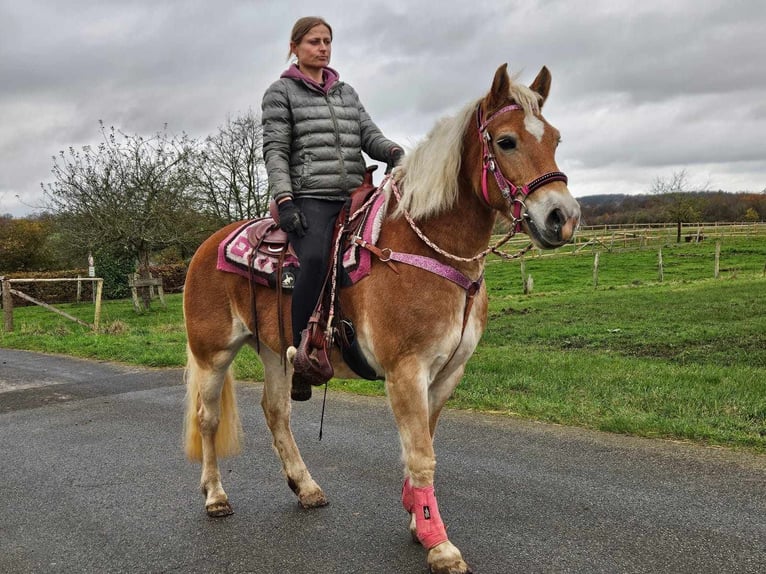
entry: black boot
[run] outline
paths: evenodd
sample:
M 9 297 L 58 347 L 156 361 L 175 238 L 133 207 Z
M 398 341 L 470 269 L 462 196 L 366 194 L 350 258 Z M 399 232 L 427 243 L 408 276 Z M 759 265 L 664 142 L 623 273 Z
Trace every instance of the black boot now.
M 320 342 L 322 346 L 312 347 L 311 327 L 302 331 L 301 341 L 293 358 L 293 370 L 291 393 L 292 400 L 301 401 L 308 400 L 311 396 L 311 386 L 318 386 L 326 383 L 333 375 L 333 371 L 324 341 Z M 315 330 L 319 327 L 315 324 L 311 326 Z
M 294 374 L 292 379 L 291 394 L 291 399 L 295 401 L 306 401 L 310 399 L 312 395 L 312 391 L 311 384 L 301 377 Z

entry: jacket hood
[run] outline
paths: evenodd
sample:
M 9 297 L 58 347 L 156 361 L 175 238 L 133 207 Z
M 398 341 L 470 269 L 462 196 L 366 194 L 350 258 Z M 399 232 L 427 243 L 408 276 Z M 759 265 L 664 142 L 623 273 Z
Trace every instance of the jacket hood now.
M 298 68 L 297 64 L 293 64 L 280 76 L 283 78 L 289 78 L 302 81 L 311 86 L 326 94 L 328 93 L 331 87 L 339 81 L 339 73 L 331 67 L 327 67 L 323 68 L 323 84 L 318 83 L 306 75 Z

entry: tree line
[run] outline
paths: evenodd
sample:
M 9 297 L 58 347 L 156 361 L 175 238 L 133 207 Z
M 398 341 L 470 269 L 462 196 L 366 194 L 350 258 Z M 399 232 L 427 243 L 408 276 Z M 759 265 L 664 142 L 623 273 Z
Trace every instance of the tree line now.
M 766 220 L 766 190 L 760 193 L 745 192 L 733 193 L 722 191 L 694 188 L 688 183 L 689 177 L 684 169 L 666 178 L 656 178 L 648 193 L 635 195 L 611 194 L 589 196 L 580 198 L 584 225 L 667 223 L 675 223 L 680 227 L 681 223 L 714 222 L 756 222 Z
M 88 254 L 96 258 L 99 275 L 111 274 L 119 278 L 137 270 L 145 277 L 151 263 L 186 262 L 206 236 L 230 222 L 262 216 L 268 212 L 269 192 L 262 150 L 262 130 L 259 116 L 251 111 L 225 121 L 215 134 L 198 141 L 184 134 L 169 134 L 166 127 L 151 136 L 132 135 L 99 121 L 101 140 L 98 144 L 63 150 L 52 158 L 52 182 L 41 184 L 46 198 L 46 209 L 36 216 L 20 219 L 0 215 L 0 273 L 41 271 L 82 268 Z M 671 222 L 677 223 L 679 242 L 682 223 L 722 221 L 762 221 L 766 219 L 766 193 L 731 193 L 692 188 L 685 169 L 667 178 L 656 178 L 646 195 L 599 195 L 580 198 L 584 225 Z

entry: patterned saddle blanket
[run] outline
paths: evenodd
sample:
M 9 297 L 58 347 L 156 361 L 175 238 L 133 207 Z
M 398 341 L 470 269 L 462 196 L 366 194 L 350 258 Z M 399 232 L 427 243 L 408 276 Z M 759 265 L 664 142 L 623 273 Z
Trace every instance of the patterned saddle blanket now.
M 273 218 L 265 217 L 246 222 L 229 234 L 219 245 L 218 250 L 217 269 L 253 278 L 258 283 L 276 288 L 279 275 L 278 270 L 281 263 L 282 271 L 281 289 L 291 290 L 300 271 L 299 261 L 290 247 L 285 233 L 279 229 Z M 386 212 L 387 197 L 384 193 L 377 192 L 367 211 L 358 215 L 363 219 L 356 233 L 366 242 L 375 245 L 379 237 L 381 225 Z M 351 283 L 355 283 L 369 274 L 371 263 L 371 253 L 352 242 L 343 249 L 343 266 Z M 265 236 L 257 245 L 253 239 L 257 236 Z

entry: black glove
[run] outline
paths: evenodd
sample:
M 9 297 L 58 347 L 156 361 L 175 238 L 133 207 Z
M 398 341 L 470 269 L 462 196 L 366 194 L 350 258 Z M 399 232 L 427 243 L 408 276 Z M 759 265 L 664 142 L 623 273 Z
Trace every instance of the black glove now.
M 401 148 L 397 147 L 393 147 L 390 151 L 386 169 L 385 173 L 387 174 L 391 172 L 393 168 L 400 164 L 401 160 L 404 156 L 404 152 Z
M 294 203 L 291 199 L 278 203 L 279 227 L 287 233 L 294 233 L 300 238 L 304 237 L 308 228 L 308 224 L 305 216 L 301 211 Z

